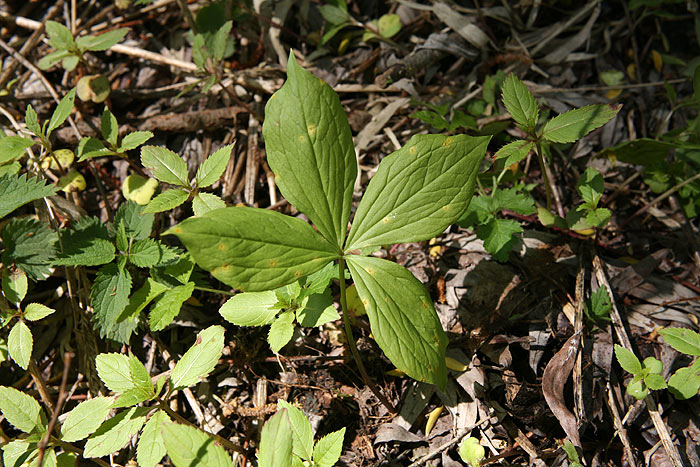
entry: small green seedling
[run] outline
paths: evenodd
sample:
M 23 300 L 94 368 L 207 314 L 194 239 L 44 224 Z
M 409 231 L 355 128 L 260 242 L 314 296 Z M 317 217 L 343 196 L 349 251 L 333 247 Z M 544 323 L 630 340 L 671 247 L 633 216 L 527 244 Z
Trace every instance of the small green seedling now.
M 601 326 L 610 320 L 610 311 L 612 307 L 607 291 L 604 287 L 600 287 L 596 291 L 592 293 L 590 298 L 584 301 L 584 313 L 591 322 L 596 325 Z
M 570 467 L 584 467 L 580 459 L 579 454 L 575 446 L 568 439 L 563 442 L 561 446 L 564 451 L 567 455 L 569 462 Z
M 105 106 L 101 119 L 101 124 L 100 126 L 102 137 L 106 145 L 98 139 L 93 137 L 85 137 L 81 139 L 78 145 L 77 152 L 79 162 L 92 158 L 107 156 L 117 156 L 125 159 L 128 157 L 127 151 L 135 149 L 143 144 L 153 137 L 152 133 L 148 131 L 137 131 L 129 133 L 120 138 L 119 135 L 119 127 L 116 118 L 109 109 Z
M 176 154 L 166 148 L 153 146 L 144 146 L 141 150 L 141 161 L 143 166 L 151 170 L 153 176 L 162 182 L 177 186 L 177 188 L 164 191 L 148 203 L 144 209 L 144 213 L 156 213 L 173 209 L 192 197 L 192 206 L 195 216 L 201 216 L 210 211 L 225 207 L 225 202 L 216 195 L 200 191 L 216 182 L 224 172 L 229 161 L 233 145 L 229 145 L 221 148 L 209 156 L 197 170 L 196 176 L 190 183 L 186 162 Z
M 345 269 L 347 265 L 369 319 L 372 333 L 377 343 L 396 367 L 409 376 L 444 388 L 447 380 L 445 357 L 447 339 L 426 288 L 406 269 L 396 263 L 367 254 L 384 245 L 428 240 L 440 234 L 463 214 L 472 196 L 478 169 L 490 137 L 415 135 L 403 148 L 384 158 L 359 204 L 351 228 L 347 234 L 357 170 L 357 162 L 349 125 L 338 97 L 328 85 L 301 68 L 291 53 L 284 86 L 268 101 L 263 129 L 269 163 L 281 194 L 312 221 L 316 229 L 304 221 L 269 210 L 241 207 L 220 208 L 186 220 L 165 233 L 177 235 L 201 267 L 226 284 L 248 292 L 262 292 L 277 289 L 321 270 L 331 261 L 337 261 L 342 310 L 346 310 Z M 269 302 L 259 307 L 259 314 L 270 315 Z M 349 344 L 353 350 L 354 342 L 349 335 Z M 345 311 L 342 318 L 350 319 Z
M 125 37 L 129 30 L 128 28 L 120 28 L 109 31 L 97 36 L 91 35 L 84 35 L 75 39 L 69 29 L 63 25 L 57 22 L 50 20 L 46 22 L 46 31 L 48 35 L 49 44 L 56 50 L 41 58 L 38 63 L 38 67 L 43 70 L 49 69 L 60 62 L 63 68 L 67 71 L 73 71 L 79 63 L 84 63 L 89 69 L 89 65 L 84 56 L 86 52 L 90 52 L 105 51 L 119 42 Z
M 459 454 L 462 461 L 473 467 L 477 467 L 481 465 L 481 461 L 485 458 L 485 449 L 479 442 L 477 438 L 471 436 L 464 439 L 461 444 L 459 450 Z
M 340 459 L 345 432 L 345 427 L 326 435 L 314 443 L 314 431 L 309 421 L 302 411 L 285 401 L 279 399 L 277 413 L 266 422 L 262 430 L 257 462 L 261 466 L 286 466 L 331 467 Z
M 648 357 L 642 362 L 630 351 L 621 346 L 616 344 L 614 348 L 615 354 L 618 362 L 622 368 L 633 375 L 632 379 L 627 385 L 627 393 L 638 400 L 646 398 L 649 394 L 649 390 L 658 390 L 666 388 L 667 384 L 661 375 L 663 368 L 662 363 L 657 359 L 653 357 Z
M 199 71 L 199 72 L 208 76 L 204 82 L 203 93 L 208 92 L 211 87 L 221 79 L 221 71 L 220 66 L 223 59 L 231 55 L 234 51 L 234 43 L 230 35 L 232 27 L 232 21 L 227 21 L 213 32 L 193 34 L 192 36 L 191 31 L 189 37 L 192 43 L 193 60 Z
M 333 305 L 333 300 L 328 286 L 335 273 L 335 267 L 331 262 L 326 267 L 300 280 L 272 291 L 240 293 L 228 300 L 219 310 L 222 317 L 233 324 L 241 326 L 253 326 L 270 325 L 268 341 L 275 354 L 292 339 L 295 319 L 299 325 L 306 327 L 316 327 L 341 318 Z
M 325 44 L 333 38 L 337 33 L 346 28 L 351 27 L 358 27 L 363 29 L 362 37 L 362 41 L 368 42 L 372 40 L 387 40 L 394 36 L 402 30 L 402 24 L 399 15 L 395 14 L 385 14 L 377 19 L 372 20 L 365 24 L 352 17 L 348 11 L 346 0 L 330 0 L 326 3 L 318 8 L 324 19 L 330 24 L 321 39 L 321 45 Z
M 668 380 L 669 391 L 678 399 L 687 399 L 698 394 L 700 387 L 700 359 L 696 359 L 692 364 L 687 367 L 678 369 Z M 659 331 L 659 333 L 669 345 L 677 351 L 690 356 L 696 357 L 700 357 L 700 335 L 690 329 L 678 328 L 666 328 Z

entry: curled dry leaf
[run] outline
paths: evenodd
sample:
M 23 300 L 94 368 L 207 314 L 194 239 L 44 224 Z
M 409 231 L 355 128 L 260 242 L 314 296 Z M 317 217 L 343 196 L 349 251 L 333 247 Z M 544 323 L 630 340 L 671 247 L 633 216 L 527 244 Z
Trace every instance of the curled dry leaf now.
M 542 381 L 542 388 L 545 400 L 566 433 L 570 441 L 577 447 L 581 447 L 577 421 L 575 416 L 568 408 L 565 403 L 564 392 L 564 388 L 566 381 L 571 373 L 575 362 L 579 346 L 580 333 L 576 333 L 572 337 L 568 339 L 564 346 L 557 352 L 547 365 L 544 371 Z

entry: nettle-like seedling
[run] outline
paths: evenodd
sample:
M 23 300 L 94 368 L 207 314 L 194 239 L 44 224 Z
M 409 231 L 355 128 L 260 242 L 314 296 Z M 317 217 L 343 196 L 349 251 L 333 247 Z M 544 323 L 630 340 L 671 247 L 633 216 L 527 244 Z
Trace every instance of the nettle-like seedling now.
M 632 379 L 627 385 L 627 393 L 631 396 L 639 400 L 643 399 L 649 395 L 649 390 L 659 390 L 667 387 L 666 382 L 661 375 L 663 368 L 662 363 L 657 359 L 653 357 L 648 357 L 641 363 L 634 353 L 621 346 L 616 344 L 614 347 L 615 354 L 619 364 L 625 370 L 633 375 Z
M 102 137 L 106 145 L 98 139 L 93 137 L 85 137 L 81 139 L 78 145 L 77 152 L 79 162 L 92 158 L 107 156 L 115 156 L 123 158 L 128 158 L 127 151 L 135 149 L 143 144 L 153 137 L 153 133 L 149 131 L 137 131 L 129 133 L 120 138 L 118 121 L 109 109 L 105 107 L 102 115 L 100 128 Z
M 669 391 L 678 399 L 687 399 L 696 395 L 700 390 L 700 359 L 697 359 L 687 367 L 680 368 L 669 378 L 668 383 Z M 700 335 L 690 329 L 678 328 L 666 328 L 658 331 L 659 333 L 669 345 L 677 351 L 689 356 L 696 357 L 700 357 Z
M 415 379 L 444 387 L 446 383 L 445 351 L 447 340 L 427 289 L 407 269 L 393 262 L 366 254 L 384 245 L 428 240 L 441 233 L 461 216 L 472 197 L 476 175 L 490 137 L 416 135 L 402 148 L 382 160 L 359 205 L 348 234 L 354 182 L 357 177 L 357 163 L 349 125 L 338 97 L 328 85 L 301 68 L 292 54 L 289 61 L 286 84 L 268 101 L 263 129 L 269 163 L 276 176 L 277 185 L 284 196 L 313 222 L 315 229 L 305 221 L 268 210 L 243 207 L 219 209 L 184 221 L 165 233 L 177 235 L 201 267 L 226 284 L 251 293 L 277 289 L 319 271 L 332 261 L 337 261 L 341 308 L 346 311 L 345 270 L 347 266 L 368 316 L 374 339 L 396 367 Z M 274 304 L 260 300 L 256 312 L 267 317 L 274 312 Z M 343 316 L 349 331 L 348 316 L 344 311 Z
M 345 433 L 345 427 L 328 434 L 314 443 L 314 431 L 311 424 L 302 411 L 287 402 L 280 399 L 278 403 L 278 412 L 265 423 L 262 430 L 258 458 L 258 466 L 296 466 L 329 467 L 334 466 L 340 457 Z

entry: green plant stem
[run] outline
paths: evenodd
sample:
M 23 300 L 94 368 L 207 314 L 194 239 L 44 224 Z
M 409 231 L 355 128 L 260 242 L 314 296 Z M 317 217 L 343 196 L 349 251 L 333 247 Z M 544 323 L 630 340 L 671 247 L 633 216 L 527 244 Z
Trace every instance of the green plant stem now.
M 541 145 L 538 141 L 536 144 L 536 154 L 541 167 L 542 175 L 546 193 L 546 204 L 547 210 L 551 212 L 552 208 L 552 195 L 551 193 L 548 172 L 546 169 L 546 165 L 542 151 Z
M 82 458 L 84 450 L 73 445 L 65 442 L 57 438 L 53 437 L 50 439 L 55 443 L 59 445 L 66 451 L 72 452 L 81 456 Z M 92 458 L 89 460 L 103 467 L 111 467 L 111 465 L 99 458 Z
M 382 395 L 367 373 L 362 361 L 354 340 L 349 319 L 349 315 L 347 306 L 345 278 L 344 274 L 345 270 L 345 260 L 341 257 L 338 263 L 339 270 L 340 296 L 341 307 L 343 314 L 343 318 L 346 341 L 353 357 L 357 364 L 362 378 L 365 383 L 384 406 L 393 414 L 399 413 L 391 402 Z
M 195 286 L 193 289 L 207 292 L 232 296 L 236 295 L 236 293 L 228 291 L 221 290 L 205 287 Z

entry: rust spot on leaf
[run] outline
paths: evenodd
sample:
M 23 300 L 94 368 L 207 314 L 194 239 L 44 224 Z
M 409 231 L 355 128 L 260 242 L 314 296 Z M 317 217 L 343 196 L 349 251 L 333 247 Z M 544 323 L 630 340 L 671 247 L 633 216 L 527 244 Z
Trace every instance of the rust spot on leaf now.
M 409 149 L 409 153 L 411 154 L 415 154 L 417 150 L 416 146 L 411 146 Z
M 445 147 L 446 147 L 450 146 L 453 140 L 453 138 L 451 137 L 447 137 L 449 138 L 446 138 L 442 145 Z
M 314 136 L 316 133 L 317 128 L 315 124 L 310 124 L 307 126 L 307 130 L 310 136 Z
M 219 242 L 217 246 L 218 250 L 222 251 L 226 251 L 228 248 L 228 247 L 225 243 Z
M 299 142 L 304 143 L 306 140 L 306 136 L 304 135 L 299 135 L 298 138 Z

